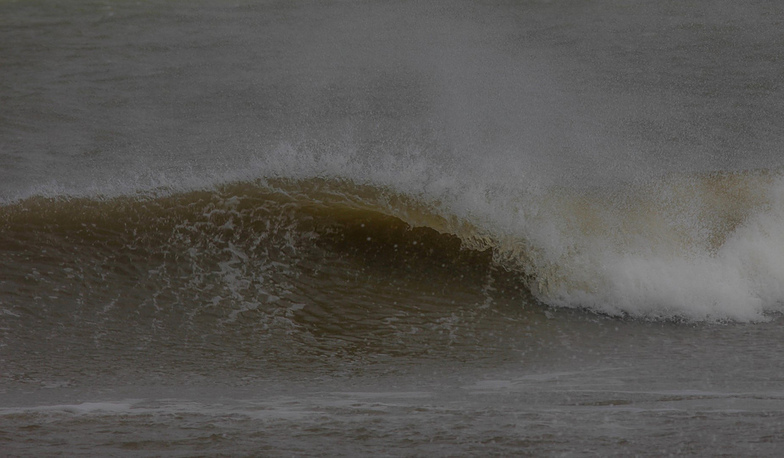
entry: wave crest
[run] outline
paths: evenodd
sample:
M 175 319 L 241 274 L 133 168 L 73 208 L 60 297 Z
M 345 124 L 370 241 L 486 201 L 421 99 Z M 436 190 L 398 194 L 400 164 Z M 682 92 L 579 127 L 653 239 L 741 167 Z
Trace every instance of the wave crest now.
M 488 195 L 435 196 L 398 192 L 390 188 L 336 179 L 273 179 L 228 184 L 212 189 L 160 197 L 76 198 L 31 198 L 1 208 L 2 242 L 11 254 L 3 269 L 10 272 L 20 267 L 12 261 L 46 249 L 67 258 L 75 249 L 100 251 L 106 260 L 106 249 L 124 253 L 129 269 L 141 248 L 143 256 L 199 257 L 196 268 L 186 269 L 189 276 L 205 270 L 205 263 L 224 264 L 224 270 L 248 262 L 248 253 L 255 252 L 267 262 L 288 263 L 296 251 L 331 250 L 337 242 L 347 249 L 375 250 L 376 263 L 404 261 L 426 270 L 436 256 L 441 264 L 491 263 L 506 270 L 540 300 L 551 305 L 587 308 L 601 313 L 655 319 L 764 321 L 769 313 L 778 311 L 784 298 L 784 190 L 784 178 L 778 173 L 764 171 L 667 177 L 659 181 L 613 189 L 575 190 L 556 188 L 514 196 Z M 413 233 L 408 228 L 426 228 L 432 232 Z M 426 249 L 415 245 L 423 237 L 427 238 Z

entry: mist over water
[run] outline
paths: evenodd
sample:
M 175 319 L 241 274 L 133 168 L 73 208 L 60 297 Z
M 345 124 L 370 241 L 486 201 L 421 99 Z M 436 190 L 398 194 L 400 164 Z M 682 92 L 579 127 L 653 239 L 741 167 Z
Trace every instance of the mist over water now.
M 404 449 L 400 454 L 657 454 L 718 451 L 741 455 L 774 454 L 781 442 L 780 333 L 784 280 L 784 10 L 778 2 L 442 1 L 0 1 L 0 444 L 15 452 L 166 453 L 187 452 L 357 455 Z M 336 435 L 347 445 L 327 444 Z
M 193 172 L 221 181 L 230 180 L 255 158 L 273 158 L 282 145 L 294 145 L 302 156 L 326 156 L 338 163 L 357 150 L 361 164 L 400 162 L 402 167 L 440 167 L 448 178 L 520 187 L 520 182 L 574 186 L 645 178 L 670 172 L 780 167 L 782 102 L 779 54 L 784 37 L 777 26 L 777 4 L 752 1 L 739 10 L 730 4 L 706 8 L 698 3 L 641 2 L 633 7 L 599 2 L 565 4 L 546 2 L 367 2 L 210 4 L 152 3 L 141 9 L 125 3 L 53 5 L 41 1 L 20 5 L 4 3 L 4 138 L 3 196 L 28 195 L 49 187 L 111 194 L 114 186 L 131 193 L 136 187 L 179 186 Z M 362 179 L 365 170 L 344 170 L 346 177 Z M 389 179 L 406 186 L 406 177 Z

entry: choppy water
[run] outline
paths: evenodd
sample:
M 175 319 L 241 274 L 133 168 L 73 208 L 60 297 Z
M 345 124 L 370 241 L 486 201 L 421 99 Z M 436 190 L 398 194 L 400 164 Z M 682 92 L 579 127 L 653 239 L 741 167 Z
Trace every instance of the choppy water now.
M 784 299 L 783 11 L 776 2 L 352 2 L 2 2 L 0 8 L 0 448 L 5 454 L 180 455 L 206 454 L 317 455 L 774 455 L 780 449 L 784 422 L 781 312 Z

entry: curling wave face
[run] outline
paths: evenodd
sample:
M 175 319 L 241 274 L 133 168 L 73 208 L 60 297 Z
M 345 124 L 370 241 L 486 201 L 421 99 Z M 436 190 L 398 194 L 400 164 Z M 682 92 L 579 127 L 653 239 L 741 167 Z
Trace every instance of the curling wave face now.
M 33 197 L 10 203 L 0 208 L 0 239 L 5 255 L 1 265 L 7 313 L 20 313 L 12 304 L 29 296 L 40 302 L 65 301 L 72 306 L 49 307 L 61 315 L 87 301 L 103 303 L 109 309 L 123 302 L 138 304 L 123 310 L 173 320 L 179 306 L 190 321 L 206 314 L 230 321 L 286 300 L 285 316 L 340 288 L 371 288 L 347 277 L 360 275 L 368 265 L 387 266 L 390 286 L 413 275 L 426 283 L 454 284 L 472 276 L 480 288 L 488 270 L 502 271 L 507 291 L 499 291 L 522 304 L 529 293 L 543 303 L 555 306 L 585 308 L 601 313 L 649 319 L 723 320 L 756 321 L 780 310 L 784 294 L 784 178 L 778 171 L 750 172 L 674 175 L 651 182 L 595 189 L 533 188 L 513 194 L 470 186 L 411 191 L 389 184 L 360 183 L 344 178 L 271 178 L 233 182 L 208 189 L 147 196 L 91 197 Z M 366 303 L 407 302 L 377 297 L 369 289 Z M 264 314 L 266 320 L 281 320 L 274 314 Z

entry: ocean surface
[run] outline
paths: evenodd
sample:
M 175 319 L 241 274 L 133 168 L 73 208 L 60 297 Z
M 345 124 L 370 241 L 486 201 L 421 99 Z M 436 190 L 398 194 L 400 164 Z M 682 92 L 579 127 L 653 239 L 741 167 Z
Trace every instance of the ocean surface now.
M 108 1 L 0 0 L 0 455 L 20 456 L 776 456 L 784 446 L 784 7 L 779 1 L 253 1 L 240 0 Z

